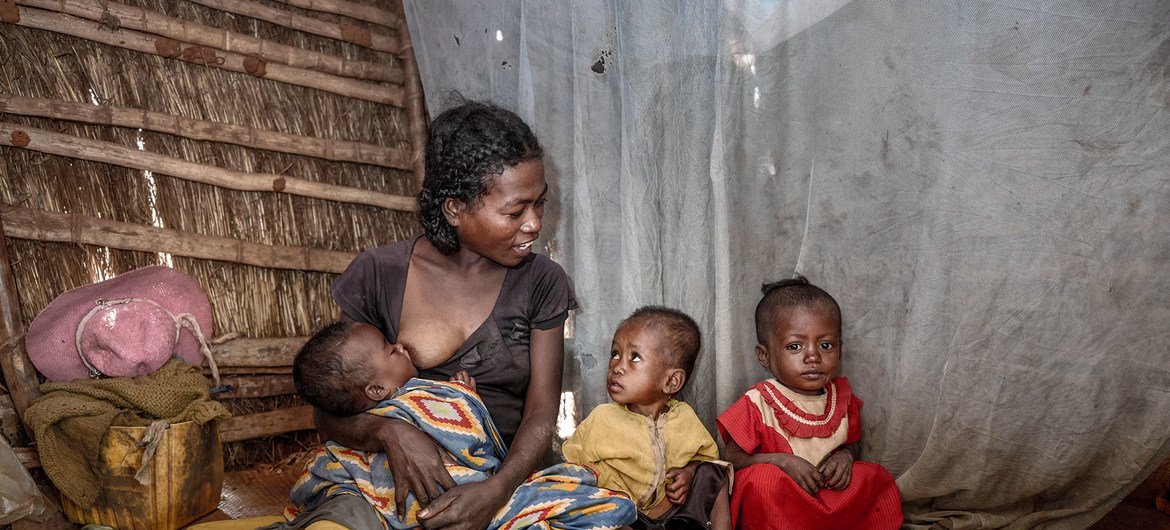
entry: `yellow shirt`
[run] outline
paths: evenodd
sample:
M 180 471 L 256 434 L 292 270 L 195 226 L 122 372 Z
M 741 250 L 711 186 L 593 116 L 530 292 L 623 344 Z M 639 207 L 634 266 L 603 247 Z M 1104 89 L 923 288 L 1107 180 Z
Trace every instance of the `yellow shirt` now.
M 683 467 L 692 461 L 714 460 L 718 458 L 718 449 L 714 440 L 688 404 L 670 399 L 666 408 L 656 420 L 628 410 L 624 406 L 612 403 L 597 406 L 562 446 L 562 451 L 567 462 L 589 466 L 598 472 L 598 486 L 628 494 L 636 503 L 640 511 L 646 512 L 665 498 L 665 476 L 667 471 Z

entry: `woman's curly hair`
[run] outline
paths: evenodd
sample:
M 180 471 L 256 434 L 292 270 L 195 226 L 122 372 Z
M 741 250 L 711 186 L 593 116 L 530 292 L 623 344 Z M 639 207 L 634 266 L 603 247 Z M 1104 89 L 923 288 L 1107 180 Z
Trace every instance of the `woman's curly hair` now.
M 459 199 L 473 209 L 477 207 L 480 199 L 490 191 L 496 179 L 505 169 L 526 161 L 543 158 L 543 149 L 529 126 L 516 114 L 493 104 L 475 101 L 467 101 L 445 111 L 435 118 L 430 126 L 425 155 L 425 177 L 417 198 L 419 206 L 419 218 L 425 235 L 435 248 L 446 254 L 455 253 L 460 247 L 458 235 L 442 213 L 442 204 L 449 198 Z

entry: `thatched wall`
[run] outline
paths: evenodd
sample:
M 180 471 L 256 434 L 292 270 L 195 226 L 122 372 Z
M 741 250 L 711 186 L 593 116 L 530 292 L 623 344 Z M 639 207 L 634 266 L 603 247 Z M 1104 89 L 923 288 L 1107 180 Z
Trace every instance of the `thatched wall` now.
M 237 172 L 329 184 L 399 196 L 413 196 L 416 179 L 409 156 L 415 152 L 408 109 L 224 69 L 231 60 L 229 51 L 219 50 L 173 58 L 98 42 L 140 34 L 165 43 L 161 37 L 126 28 L 131 24 L 105 12 L 97 34 L 86 38 L 25 26 L 28 20 L 52 19 L 74 29 L 89 23 L 29 6 L 70 5 L 80 12 L 92 4 L 82 0 L 48 3 L 4 0 L 0 4 L 0 123 L 12 130 L 29 130 L 34 143 L 22 148 L 15 131 L 0 140 L 0 199 L 5 205 L 8 253 L 23 327 L 56 296 L 69 289 L 142 266 L 168 263 L 198 279 L 211 296 L 216 336 L 230 332 L 264 338 L 305 336 L 338 314 L 327 289 L 337 272 L 261 267 L 224 260 L 201 259 L 148 251 L 175 246 L 195 235 L 215 236 L 253 243 L 353 253 L 406 238 L 417 231 L 413 213 L 380 207 L 266 191 L 241 191 L 137 168 L 135 154 L 119 155 L 109 144 Z M 39 117 L 4 104 L 16 97 L 20 102 L 57 101 L 141 110 L 292 135 L 379 146 L 406 154 L 383 166 L 268 150 L 249 145 L 186 138 L 182 126 L 168 134 L 147 129 L 76 122 L 66 116 Z M 404 64 L 397 55 L 181 0 L 128 1 L 112 5 L 121 10 L 150 9 L 151 15 L 261 39 L 271 48 L 273 43 L 400 72 Z M 108 221 L 170 229 L 157 243 L 146 237 L 144 251 L 70 242 L 48 242 L 27 234 L 12 238 L 14 219 L 31 211 L 69 214 Z M 232 2 L 262 10 L 275 9 L 346 28 L 350 37 L 362 29 L 398 40 L 397 29 L 295 7 L 281 2 Z M 53 134 L 93 141 L 99 152 L 115 153 L 115 163 L 86 160 L 35 149 L 37 141 Z M 288 396 L 230 400 L 235 413 L 252 413 L 302 404 Z M 263 449 L 226 448 L 231 464 L 248 465 L 251 452 L 279 458 L 267 439 Z M 337 77 L 385 88 L 386 93 L 404 90 L 400 83 Z M 2 432 L 16 446 L 29 442 L 8 420 Z M 12 22 L 11 10 L 16 9 L 22 21 Z M 213 171 L 196 169 L 196 177 Z

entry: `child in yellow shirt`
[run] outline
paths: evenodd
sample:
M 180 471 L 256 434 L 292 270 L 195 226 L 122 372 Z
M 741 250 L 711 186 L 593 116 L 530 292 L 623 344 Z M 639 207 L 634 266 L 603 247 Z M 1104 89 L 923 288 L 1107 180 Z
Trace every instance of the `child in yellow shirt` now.
M 701 334 L 694 320 L 680 311 L 658 306 L 645 306 L 637 310 L 618 326 L 613 339 L 607 379 L 607 390 L 613 402 L 597 406 L 563 445 L 562 452 L 568 462 L 592 467 L 598 474 L 598 486 L 627 494 L 637 503 L 639 518 L 631 526 L 636 529 L 710 528 L 727 530 L 731 528 L 728 495 L 729 469 L 717 461 L 719 453 L 716 443 L 689 405 L 673 398 L 684 386 L 694 366 L 701 345 Z

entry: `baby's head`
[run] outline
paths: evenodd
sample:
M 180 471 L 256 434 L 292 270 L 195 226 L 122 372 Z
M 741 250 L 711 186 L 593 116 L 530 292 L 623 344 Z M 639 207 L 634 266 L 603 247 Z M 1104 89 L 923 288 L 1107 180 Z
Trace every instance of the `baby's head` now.
M 609 396 L 614 402 L 625 405 L 631 410 L 652 417 L 656 417 L 669 399 L 682 390 L 694 367 L 701 345 L 701 334 L 694 320 L 681 311 L 659 306 L 645 306 L 636 310 L 618 326 L 613 339 L 607 381 Z
M 388 343 L 378 329 L 371 325 L 342 320 L 331 324 L 311 337 L 299 351 L 293 364 L 293 379 L 297 393 L 310 404 L 334 416 L 346 416 L 364 412 L 391 395 L 417 373 L 406 350 L 399 345 Z
M 809 283 L 802 275 L 795 278 L 766 284 L 761 288 L 764 294 L 755 311 L 757 342 L 756 351 L 758 360 L 781 384 L 798 393 L 810 395 L 820 394 L 828 382 L 839 372 L 841 353 L 841 312 L 838 304 L 832 296 L 822 289 Z

